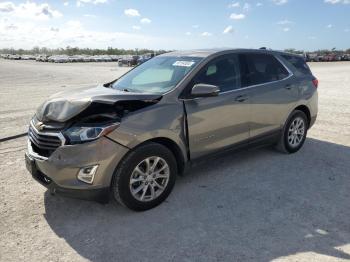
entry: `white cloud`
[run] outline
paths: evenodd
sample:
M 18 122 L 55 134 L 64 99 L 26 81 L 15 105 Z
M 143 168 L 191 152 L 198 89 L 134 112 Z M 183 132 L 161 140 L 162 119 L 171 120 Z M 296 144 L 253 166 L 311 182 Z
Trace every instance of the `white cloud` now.
M 350 0 L 324 0 L 325 3 L 332 4 L 350 4 Z
M 192 28 L 197 29 L 199 28 L 199 25 L 192 25 Z
M 333 28 L 333 25 L 332 24 L 329 24 L 325 27 L 329 29 Z
M 233 13 L 230 15 L 230 19 L 237 20 L 241 20 L 245 18 L 245 15 L 243 14 L 239 14 Z
M 1 3 L 0 4 L 0 12 L 11 12 L 15 10 L 15 5 L 11 2 L 3 2 Z
M 240 7 L 240 2 L 235 2 L 231 4 L 228 6 L 231 8 L 236 8 Z
M 258 7 L 262 6 L 263 4 L 260 2 L 259 2 L 255 5 Z
M 7 19 L 0 19 L 0 36 L 1 34 L 0 48 L 6 48 L 10 46 L 14 48 L 22 48 L 29 49 L 35 46 L 44 46 L 50 48 L 66 47 L 67 45 L 74 46 L 94 48 L 105 48 L 112 45 L 122 48 L 135 48 L 139 47 L 148 48 L 161 48 L 170 42 L 178 40 L 174 39 L 155 37 L 138 33 L 129 33 L 114 31 L 96 31 L 87 29 L 77 20 L 72 20 L 58 27 L 54 27 L 42 23 L 31 21 L 21 21 L 12 16 Z
M 135 9 L 126 9 L 125 11 L 124 9 L 124 13 L 126 16 L 133 17 L 139 17 L 140 15 L 139 11 Z
M 185 33 L 188 37 L 189 36 L 191 35 L 191 31 L 190 33 L 189 31 Z
M 134 25 L 133 27 L 132 25 L 132 29 L 137 30 L 141 30 L 141 27 L 139 26 Z
M 201 35 L 201 36 L 206 37 L 212 36 L 212 33 L 208 32 L 203 32 Z
M 283 5 L 289 2 L 287 1 L 289 0 L 272 0 L 273 3 L 277 5 Z
M 284 32 L 289 32 L 290 30 L 290 28 L 288 27 L 286 27 L 284 28 L 283 29 Z
M 54 10 L 48 3 L 38 4 L 34 2 L 27 1 L 27 2 L 16 5 L 14 3 L 10 2 L 4 2 L 0 3 L 0 13 L 5 12 L 13 16 L 18 17 L 23 19 L 46 20 L 52 18 L 57 18 L 62 16 L 62 13 L 57 10 Z
M 109 1 L 107 0 L 77 0 L 76 4 L 78 8 L 79 7 L 80 7 L 84 5 L 85 4 L 94 4 L 94 5 L 107 3 Z
M 287 19 L 283 20 L 280 21 L 276 23 L 278 24 L 281 25 L 293 24 L 295 23 Z
M 64 2 L 63 4 L 64 6 L 68 6 L 69 4 L 69 2 Z
M 78 20 L 71 20 L 67 22 L 66 25 L 67 27 L 72 28 L 78 29 L 82 27 L 82 25 L 80 21 Z
M 148 18 L 142 18 L 140 21 L 141 23 L 146 24 L 150 24 L 151 22 L 152 21 Z
M 233 27 L 234 26 L 228 26 L 224 29 L 223 34 L 227 34 L 232 33 L 234 32 Z

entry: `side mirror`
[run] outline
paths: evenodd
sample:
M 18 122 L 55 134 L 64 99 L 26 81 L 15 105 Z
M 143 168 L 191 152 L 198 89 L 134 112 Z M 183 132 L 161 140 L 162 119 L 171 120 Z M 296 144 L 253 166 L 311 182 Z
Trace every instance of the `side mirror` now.
M 191 91 L 191 96 L 194 97 L 211 97 L 218 96 L 220 90 L 218 86 L 206 84 L 198 84 L 194 85 Z

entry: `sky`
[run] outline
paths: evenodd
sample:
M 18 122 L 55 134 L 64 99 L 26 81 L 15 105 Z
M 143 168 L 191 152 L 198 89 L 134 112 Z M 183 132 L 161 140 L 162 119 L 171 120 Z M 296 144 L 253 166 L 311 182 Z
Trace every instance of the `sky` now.
M 320 49 L 345 49 L 350 48 L 350 0 L 243 0 L 239 1 L 219 0 L 77 0 L 22 0 L 0 1 L 0 48 L 20 48 L 29 49 L 36 46 L 53 48 L 71 46 L 95 48 L 142 48 L 176 50 L 228 47 L 237 48 L 253 48 L 266 47 L 274 49 L 281 49 L 292 48 L 309 51 Z

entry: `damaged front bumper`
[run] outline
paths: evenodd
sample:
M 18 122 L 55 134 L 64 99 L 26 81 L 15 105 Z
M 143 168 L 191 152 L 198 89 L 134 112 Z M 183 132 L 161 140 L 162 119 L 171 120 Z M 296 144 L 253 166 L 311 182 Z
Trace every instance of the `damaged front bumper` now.
M 33 151 L 30 139 L 28 142 L 28 151 L 25 156 L 27 169 L 32 174 L 33 178 L 52 191 L 63 195 L 82 199 L 95 200 L 102 202 L 107 202 L 109 195 L 109 190 L 113 174 L 120 161 L 129 149 L 105 137 L 101 138 L 91 142 L 75 145 L 64 145 L 59 147 L 48 157 L 42 157 Z M 85 167 L 99 165 L 94 176 L 92 183 L 87 183 L 78 179 L 79 172 Z

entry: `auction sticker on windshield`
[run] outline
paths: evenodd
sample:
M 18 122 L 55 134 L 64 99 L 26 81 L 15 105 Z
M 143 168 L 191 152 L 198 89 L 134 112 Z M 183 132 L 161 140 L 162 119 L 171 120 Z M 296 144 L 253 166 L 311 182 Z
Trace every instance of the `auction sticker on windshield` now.
M 186 67 L 190 67 L 194 64 L 196 63 L 192 61 L 177 61 L 172 65 L 175 66 Z

